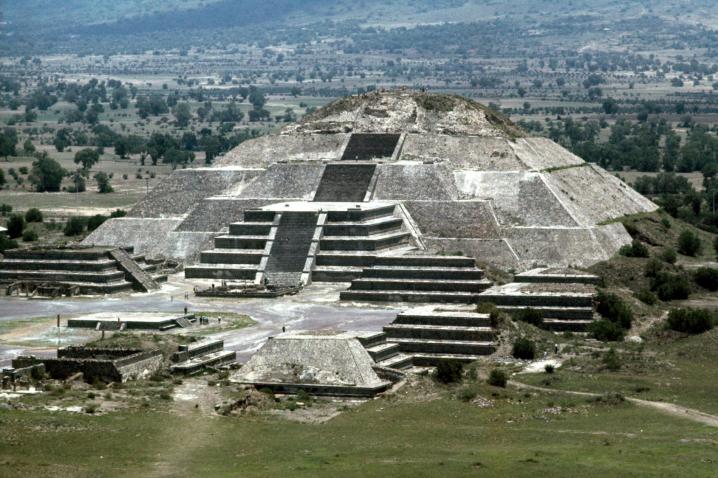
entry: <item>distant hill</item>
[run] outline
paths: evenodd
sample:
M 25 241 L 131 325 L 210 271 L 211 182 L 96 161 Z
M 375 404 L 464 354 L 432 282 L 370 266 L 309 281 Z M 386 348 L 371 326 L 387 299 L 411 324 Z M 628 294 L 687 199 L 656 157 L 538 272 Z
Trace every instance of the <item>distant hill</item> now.
M 3 28 L 6 39 L 5 52 L 11 51 L 51 49 L 69 51 L 93 46 L 80 40 L 98 38 L 97 48 L 113 44 L 107 40 L 121 35 L 123 45 L 140 49 L 152 44 L 152 39 L 159 40 L 158 48 L 167 47 L 171 40 L 167 33 L 188 32 L 195 43 L 215 44 L 228 39 L 243 41 L 249 36 L 261 34 L 263 29 L 294 28 L 303 25 L 317 25 L 327 21 L 333 24 L 347 22 L 366 27 L 412 27 L 419 25 L 497 21 L 530 24 L 536 21 L 555 21 L 573 16 L 588 16 L 603 20 L 622 20 L 644 16 L 656 16 L 672 22 L 697 23 L 713 28 L 718 22 L 718 8 L 713 0 L 645 0 L 628 2 L 615 0 L 392 0 L 123 0 L 0 0 L 0 12 L 7 23 Z M 324 26 L 320 26 L 316 33 L 321 34 Z M 189 39 L 177 37 L 178 41 Z

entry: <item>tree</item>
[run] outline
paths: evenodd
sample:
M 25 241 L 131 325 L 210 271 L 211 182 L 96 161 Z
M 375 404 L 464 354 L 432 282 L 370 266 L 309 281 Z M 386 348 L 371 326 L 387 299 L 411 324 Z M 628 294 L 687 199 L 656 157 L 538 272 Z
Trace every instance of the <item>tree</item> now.
M 97 183 L 98 187 L 98 192 L 102 194 L 109 193 L 113 192 L 113 189 L 110 183 L 110 179 L 108 175 L 104 172 L 99 172 L 93 177 Z
M 31 223 L 35 222 L 38 223 L 43 223 L 43 214 L 38 208 L 32 208 L 27 210 L 25 214 L 25 218 L 26 222 Z
M 678 253 L 688 256 L 696 256 L 700 251 L 702 246 L 701 241 L 698 235 L 689 230 L 684 230 L 680 235 L 678 239 Z
M 23 144 L 23 150 L 26 155 L 30 155 L 34 153 L 36 149 L 31 140 L 31 139 L 27 138 Z
M 186 127 L 192 119 L 192 114 L 190 106 L 188 103 L 179 103 L 173 108 L 172 112 L 175 117 L 177 126 L 182 127 Z
M 62 128 L 56 132 L 55 137 L 53 143 L 55 147 L 58 152 L 63 152 L 65 148 L 71 144 L 71 131 L 66 128 Z
M 616 101 L 612 98 L 608 98 L 606 99 L 605 99 L 602 105 L 605 113 L 609 115 L 617 114 L 618 110 L 618 105 Z
M 7 231 L 8 237 L 12 239 L 17 238 L 21 236 L 26 224 L 24 219 L 22 215 L 18 214 L 14 214 L 10 216 L 7 225 Z
M 64 235 L 69 236 L 74 236 L 82 233 L 86 226 L 86 222 L 84 218 L 74 216 L 69 219 L 65 225 L 64 231 Z
M 0 187 L 4 186 L 6 183 L 6 181 L 4 171 L 3 169 L 0 169 Z
M 81 165 L 82 169 L 89 171 L 99 160 L 100 155 L 96 150 L 89 148 L 85 148 L 75 153 L 74 162 L 77 164 Z
M 29 178 L 30 182 L 35 186 L 37 192 L 56 192 L 60 190 L 60 187 L 63 177 L 68 173 L 58 162 L 48 156 L 45 151 L 33 162 L 31 172 Z
M 6 157 L 6 160 L 8 156 L 16 156 L 17 134 L 13 128 L 5 128 L 0 134 L 0 156 Z

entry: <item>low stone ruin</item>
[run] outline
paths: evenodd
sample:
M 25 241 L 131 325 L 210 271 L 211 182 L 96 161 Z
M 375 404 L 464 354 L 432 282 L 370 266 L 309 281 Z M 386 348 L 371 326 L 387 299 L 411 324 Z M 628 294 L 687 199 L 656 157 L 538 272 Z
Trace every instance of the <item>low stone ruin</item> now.
M 57 358 L 40 358 L 33 356 L 21 356 L 13 359 L 12 364 L 13 369 L 24 369 L 42 364 L 47 375 L 54 379 L 63 380 L 67 379 L 78 374 L 82 374 L 82 379 L 89 383 L 98 382 L 123 382 L 147 378 L 162 368 L 163 364 L 163 356 L 160 350 L 151 350 L 115 348 L 66 347 L 58 349 Z

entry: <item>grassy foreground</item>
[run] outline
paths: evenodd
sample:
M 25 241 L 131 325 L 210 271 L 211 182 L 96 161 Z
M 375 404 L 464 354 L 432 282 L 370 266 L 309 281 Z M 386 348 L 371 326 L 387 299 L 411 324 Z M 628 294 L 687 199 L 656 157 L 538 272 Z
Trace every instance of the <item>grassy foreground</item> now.
M 498 389 L 476 382 L 454 388 L 443 388 L 422 377 L 404 387 L 398 394 L 367 402 L 322 424 L 299 423 L 262 413 L 231 417 L 214 416 L 192 407 L 183 408 L 171 401 L 157 401 L 145 409 L 120 411 L 96 416 L 42 410 L 0 410 L 0 468 L 3 476 L 111 477 L 138 476 L 243 476 L 389 476 L 396 477 L 451 476 L 537 476 L 594 477 L 619 476 L 715 476 L 718 471 L 718 429 L 664 415 L 617 400 L 599 401 L 550 394 Z

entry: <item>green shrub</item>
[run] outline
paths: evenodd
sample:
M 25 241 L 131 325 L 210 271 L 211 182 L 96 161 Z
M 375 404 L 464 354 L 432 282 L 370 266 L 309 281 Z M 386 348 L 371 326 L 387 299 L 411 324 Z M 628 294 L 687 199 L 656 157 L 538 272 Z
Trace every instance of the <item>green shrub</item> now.
M 547 374 L 551 374 L 555 373 L 555 366 L 551 364 L 546 364 L 544 368 L 544 369 Z
M 617 324 L 608 320 L 603 319 L 592 322 L 588 327 L 588 333 L 594 338 L 601 341 L 622 341 L 626 331 Z
M 614 294 L 603 291 L 599 291 L 596 300 L 597 305 L 596 309 L 599 314 L 610 321 L 615 323 L 620 327 L 624 329 L 630 329 L 633 318 L 633 314 L 629 305 L 624 302 L 620 297 Z
M 656 296 L 650 289 L 646 288 L 641 288 L 635 295 L 636 298 L 642 302 L 648 305 L 655 305 L 658 300 Z
M 662 252 L 660 256 L 661 260 L 669 264 L 675 264 L 677 260 L 677 255 L 674 249 L 670 248 L 665 248 Z
M 27 223 L 31 223 L 35 222 L 39 223 L 43 222 L 43 216 L 42 212 L 38 209 L 36 208 L 32 208 L 28 210 L 27 210 L 25 215 L 25 219 Z
M 27 229 L 23 232 L 22 236 L 22 240 L 25 242 L 33 242 L 38 240 L 38 236 L 37 232 L 31 229 Z
M 86 225 L 86 221 L 84 218 L 75 216 L 70 218 L 67 222 L 64 229 L 64 235 L 69 236 L 73 236 L 81 234 L 84 230 Z
M 718 255 L 718 235 L 714 240 L 713 246 L 714 248 L 715 253 Z M 2 211 L 2 206 L 0 206 L 0 211 Z
M 0 216 L 6 217 L 10 212 L 11 213 L 13 209 L 10 205 L 3 203 L 4 204 L 0 204 Z
M 653 279 L 651 284 L 651 288 L 662 301 L 681 300 L 687 299 L 691 292 L 691 286 L 687 278 L 681 275 L 664 272 L 662 272 Z
M 710 291 L 714 291 L 718 290 L 718 269 L 706 267 L 702 267 L 697 270 L 694 274 L 694 281 L 701 287 Z
M 460 390 L 457 396 L 461 400 L 465 402 L 468 402 L 474 399 L 477 395 L 477 391 L 472 387 L 465 387 Z
M 0 253 L 4 252 L 7 250 L 14 249 L 18 247 L 18 243 L 14 240 L 9 238 L 4 234 L 0 234 Z
M 665 217 L 661 219 L 661 224 L 665 227 L 663 228 L 670 229 L 671 227 L 671 222 Z
M 625 245 L 619 249 L 619 254 L 626 257 L 649 257 L 649 250 L 643 243 L 636 239 L 634 239 L 630 245 Z
M 434 373 L 435 380 L 445 384 L 462 382 L 463 363 L 456 361 L 446 360 L 439 362 Z
M 531 308 L 527 308 L 523 309 L 519 309 L 514 312 L 513 315 L 514 320 L 519 321 L 525 322 L 537 326 L 541 326 L 543 323 L 543 316 L 540 312 L 535 309 Z
M 506 372 L 500 369 L 493 369 L 490 373 L 487 382 L 490 385 L 498 387 L 505 388 L 508 380 L 508 377 Z
M 10 216 L 7 225 L 7 235 L 12 239 L 19 238 L 22 234 L 26 224 L 24 219 L 22 215 L 18 214 L 14 214 Z
M 127 211 L 119 209 L 117 209 L 110 214 L 110 218 L 119 218 L 124 217 L 127 215 Z
M 614 348 L 610 348 L 604 355 L 602 360 L 604 365 L 608 370 L 615 371 L 619 370 L 621 367 L 621 362 L 620 358 L 618 354 Z
M 534 342 L 527 338 L 519 338 L 514 341 L 512 352 L 513 357 L 520 359 L 527 360 L 533 360 L 536 355 L 536 347 Z
M 655 277 L 664 270 L 664 262 L 656 258 L 651 258 L 646 264 L 644 268 L 644 275 L 650 278 Z
M 702 246 L 701 241 L 697 234 L 689 230 L 684 230 L 680 235 L 678 241 L 678 253 L 688 256 L 695 256 L 699 254 Z
M 495 304 L 490 302 L 481 302 L 477 304 L 476 308 L 476 312 L 482 314 L 490 314 L 496 310 L 497 309 Z
M 88 232 L 92 232 L 105 222 L 109 218 L 106 216 L 98 214 L 90 217 L 87 221 L 87 228 Z
M 715 318 L 714 314 L 707 310 L 701 309 L 674 309 L 670 311 L 667 323 L 668 327 L 673 330 L 690 334 L 699 334 L 712 329 L 715 324 Z

